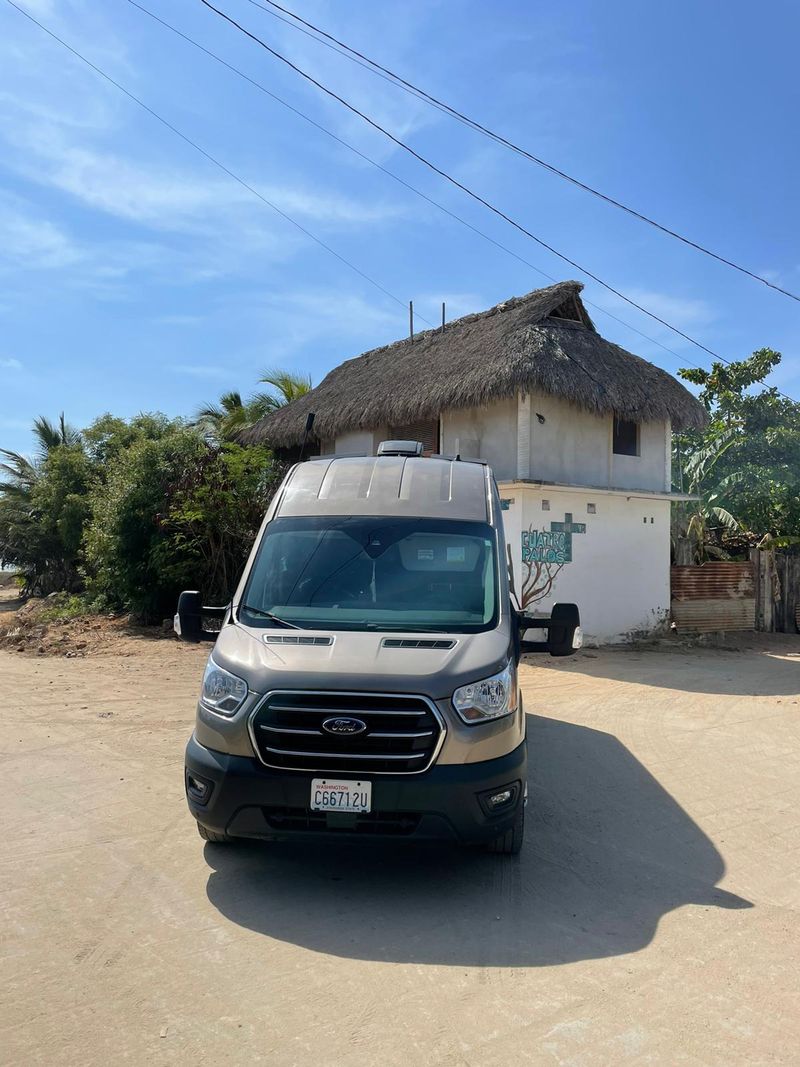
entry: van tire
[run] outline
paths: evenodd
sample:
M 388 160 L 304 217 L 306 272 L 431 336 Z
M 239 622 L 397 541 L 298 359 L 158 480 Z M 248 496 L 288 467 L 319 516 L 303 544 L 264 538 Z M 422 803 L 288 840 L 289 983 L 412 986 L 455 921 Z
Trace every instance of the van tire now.
M 219 833 L 209 829 L 202 824 L 198 822 L 197 829 L 200 837 L 207 842 L 219 844 L 232 842 L 232 838 L 224 833 Z
M 490 853 L 506 855 L 517 855 L 521 850 L 524 839 L 524 804 L 520 803 L 513 826 L 500 835 L 488 844 L 487 849 Z

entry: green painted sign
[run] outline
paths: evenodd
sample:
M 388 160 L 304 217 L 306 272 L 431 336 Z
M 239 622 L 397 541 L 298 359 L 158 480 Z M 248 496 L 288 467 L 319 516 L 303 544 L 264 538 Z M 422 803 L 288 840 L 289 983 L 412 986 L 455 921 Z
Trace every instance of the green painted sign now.
M 521 535 L 522 545 L 522 563 L 534 562 L 561 564 L 572 562 L 572 538 L 574 534 L 586 534 L 586 524 L 573 522 L 572 513 L 565 513 L 564 522 L 551 522 L 549 531 L 523 530 Z

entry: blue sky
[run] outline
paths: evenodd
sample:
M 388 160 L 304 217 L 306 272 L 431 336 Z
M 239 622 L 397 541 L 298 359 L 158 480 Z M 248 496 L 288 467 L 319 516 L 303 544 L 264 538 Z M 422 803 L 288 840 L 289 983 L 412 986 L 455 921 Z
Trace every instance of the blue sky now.
M 253 389 L 261 369 L 276 365 L 311 373 L 315 383 L 339 361 L 406 334 L 408 313 L 220 172 L 1 1 L 0 28 L 0 446 L 27 450 L 33 416 L 65 414 L 79 426 L 105 411 L 127 416 L 146 409 L 187 415 L 228 388 Z M 763 4 L 674 2 L 668 5 L 581 0 L 571 3 L 295 0 L 299 13 L 556 165 L 794 291 L 800 291 L 796 46 L 800 9 L 788 0 Z M 19 0 L 20 4 L 403 302 L 413 298 L 418 314 L 435 321 L 443 299 L 452 318 L 548 283 L 545 278 L 463 228 L 121 0 Z M 290 29 L 244 0 L 218 0 L 227 11 L 563 252 L 730 359 L 769 344 L 785 354 L 774 384 L 800 399 L 800 305 L 674 242 L 502 149 Z M 343 138 L 557 279 L 581 276 L 438 179 L 192 0 L 142 0 L 153 10 Z M 676 351 L 677 358 L 591 308 L 601 333 L 669 370 L 709 358 L 589 281 L 584 296 Z

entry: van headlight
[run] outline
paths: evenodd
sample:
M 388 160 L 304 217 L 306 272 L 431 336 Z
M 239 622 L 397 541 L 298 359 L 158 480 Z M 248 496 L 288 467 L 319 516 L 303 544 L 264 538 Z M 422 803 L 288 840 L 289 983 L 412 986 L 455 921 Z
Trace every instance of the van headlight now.
M 518 703 L 516 669 L 510 661 L 503 670 L 492 676 L 458 688 L 454 693 L 452 699 L 454 708 L 465 722 L 472 724 L 495 719 L 511 714 L 517 710 Z
M 248 694 L 248 687 L 246 681 L 219 667 L 209 655 L 203 678 L 201 690 L 201 704 L 220 715 L 232 716 L 239 710 Z

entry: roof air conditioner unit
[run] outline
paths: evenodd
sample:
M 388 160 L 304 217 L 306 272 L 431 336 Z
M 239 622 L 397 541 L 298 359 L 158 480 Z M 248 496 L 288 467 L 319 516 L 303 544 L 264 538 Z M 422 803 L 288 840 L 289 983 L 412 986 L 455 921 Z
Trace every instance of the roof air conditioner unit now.
M 423 445 L 421 442 L 406 440 L 392 440 L 379 443 L 377 452 L 378 456 L 420 456 L 423 451 Z

